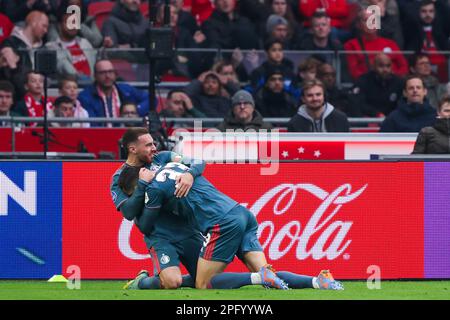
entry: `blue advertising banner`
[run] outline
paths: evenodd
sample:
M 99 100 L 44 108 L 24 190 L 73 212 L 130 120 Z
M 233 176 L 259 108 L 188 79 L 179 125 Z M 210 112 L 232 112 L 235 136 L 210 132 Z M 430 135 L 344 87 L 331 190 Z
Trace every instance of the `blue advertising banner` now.
M 26 279 L 38 278 L 43 279 L 48 278 L 55 274 L 60 274 L 62 266 L 62 162 L 0 162 L 0 278 L 13 279 L 19 278 Z

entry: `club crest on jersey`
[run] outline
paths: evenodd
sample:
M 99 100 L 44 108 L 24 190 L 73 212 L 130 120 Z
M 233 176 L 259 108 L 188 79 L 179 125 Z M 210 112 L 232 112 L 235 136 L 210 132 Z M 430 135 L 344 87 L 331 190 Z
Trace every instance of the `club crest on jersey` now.
M 160 259 L 161 264 L 165 265 L 166 264 L 170 262 L 170 257 L 164 254 L 163 253 Z

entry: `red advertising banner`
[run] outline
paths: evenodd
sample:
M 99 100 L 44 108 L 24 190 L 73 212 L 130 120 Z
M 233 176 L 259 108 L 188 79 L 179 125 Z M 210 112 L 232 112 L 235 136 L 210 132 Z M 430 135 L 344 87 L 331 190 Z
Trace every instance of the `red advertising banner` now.
M 330 269 L 337 279 L 364 279 L 368 277 L 368 267 L 379 267 L 382 279 L 409 278 L 422 278 L 424 274 L 424 234 L 423 163 L 280 163 L 277 175 L 261 175 L 262 164 L 209 164 L 204 175 L 220 190 L 246 206 L 255 214 L 260 225 L 259 236 L 268 260 L 277 269 L 315 276 L 321 269 Z M 63 163 L 63 272 L 71 265 L 80 266 L 82 279 L 111 279 L 132 277 L 141 269 L 153 269 L 140 233 L 130 222 L 123 220 L 120 213 L 115 210 L 109 192 L 110 177 L 121 163 Z M 245 271 L 244 264 L 235 260 L 226 271 Z

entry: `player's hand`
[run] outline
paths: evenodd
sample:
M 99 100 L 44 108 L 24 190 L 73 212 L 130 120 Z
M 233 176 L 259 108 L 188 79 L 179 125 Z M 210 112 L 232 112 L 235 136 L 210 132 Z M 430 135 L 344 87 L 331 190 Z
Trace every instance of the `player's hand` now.
M 155 172 L 150 170 L 146 168 L 141 168 L 139 172 L 139 179 L 143 180 L 147 182 L 149 182 L 154 178 L 155 174 Z
M 193 184 L 194 180 L 194 177 L 189 173 L 185 173 L 177 177 L 176 182 L 176 189 L 174 194 L 177 198 L 186 197 L 188 193 Z

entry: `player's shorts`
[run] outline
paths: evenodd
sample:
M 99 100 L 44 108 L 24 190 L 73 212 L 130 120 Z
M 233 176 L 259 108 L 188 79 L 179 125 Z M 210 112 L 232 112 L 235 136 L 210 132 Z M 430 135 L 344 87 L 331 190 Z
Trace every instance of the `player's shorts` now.
M 263 251 L 259 243 L 260 242 L 255 243 L 257 226 L 256 220 L 251 212 L 250 212 L 244 207 L 239 205 L 230 210 L 221 222 L 213 226 L 207 233 L 200 253 L 200 257 L 206 260 L 223 262 L 228 264 L 233 261 L 235 255 L 240 251 L 244 252 L 256 250 L 259 251 Z
M 173 243 L 166 240 L 155 240 L 149 241 L 146 238 L 146 243 L 149 248 L 149 251 L 153 265 L 154 275 L 158 275 L 163 270 L 169 267 L 179 267 L 181 262 L 194 280 L 196 276 L 197 264 L 200 250 L 203 244 L 203 237 L 199 232 L 190 237 L 181 241 L 175 242 Z

